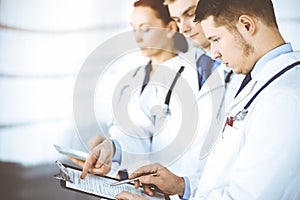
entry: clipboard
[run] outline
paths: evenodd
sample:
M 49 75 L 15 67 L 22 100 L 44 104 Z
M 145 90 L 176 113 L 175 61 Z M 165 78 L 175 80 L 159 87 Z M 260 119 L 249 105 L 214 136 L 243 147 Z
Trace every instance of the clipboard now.
M 58 174 L 54 175 L 54 178 L 60 180 L 60 184 L 62 188 L 83 193 L 94 196 L 99 197 L 110 200 L 116 200 L 115 196 L 122 191 L 126 191 L 143 196 L 150 200 L 160 200 L 169 199 L 169 197 L 160 192 L 156 192 L 156 195 L 152 197 L 147 195 L 144 191 L 142 187 L 135 189 L 134 184 L 130 183 L 126 183 L 121 185 L 111 186 L 112 182 L 113 183 L 119 182 L 119 180 L 111 177 L 105 176 L 101 176 L 90 174 L 88 174 L 84 180 L 80 179 L 81 169 L 76 168 L 72 166 L 66 165 L 56 161 L 56 163 L 60 170 Z

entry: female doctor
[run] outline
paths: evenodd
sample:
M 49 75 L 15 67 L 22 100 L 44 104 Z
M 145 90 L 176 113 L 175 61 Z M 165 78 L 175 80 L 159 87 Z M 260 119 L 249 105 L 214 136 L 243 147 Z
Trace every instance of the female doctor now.
M 96 174 L 105 175 L 111 171 L 112 162 L 115 161 L 120 165 L 118 169 L 126 169 L 129 171 L 133 170 L 142 165 L 154 162 L 160 162 L 172 169 L 174 173 L 180 172 L 185 174 L 189 173 L 179 170 L 181 155 L 189 145 L 193 136 L 188 136 L 184 135 L 182 127 L 187 125 L 182 120 L 188 120 L 189 111 L 191 111 L 191 106 L 195 100 L 195 95 L 198 91 L 198 86 L 197 73 L 195 69 L 189 62 L 179 55 L 179 51 L 186 51 L 187 45 L 183 36 L 178 35 L 176 23 L 171 19 L 167 7 L 163 4 L 163 0 L 140 0 L 134 3 L 134 8 L 131 18 L 131 24 L 133 28 L 136 41 L 143 55 L 149 58 L 149 62 L 144 66 L 139 67 L 128 74 L 118 85 L 113 99 L 114 119 L 114 125 L 110 127 L 109 131 L 110 137 L 105 139 L 92 149 L 88 158 L 84 164 L 77 160 L 73 161 L 83 166 L 82 179 L 86 176 L 88 172 Z M 194 131 L 185 131 L 189 133 Z

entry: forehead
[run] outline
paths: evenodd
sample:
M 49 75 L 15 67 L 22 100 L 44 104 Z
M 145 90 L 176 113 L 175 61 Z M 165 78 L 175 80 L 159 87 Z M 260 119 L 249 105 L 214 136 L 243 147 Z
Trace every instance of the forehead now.
M 198 0 L 175 0 L 175 1 L 168 4 L 169 10 L 172 17 L 181 17 L 189 8 L 194 6 L 196 8 Z
M 202 28 L 205 35 L 208 39 L 213 39 L 215 37 L 229 33 L 229 31 L 224 27 L 226 26 L 216 26 L 214 20 L 213 16 L 209 16 L 209 17 L 201 21 Z
M 156 11 L 149 7 L 139 6 L 137 7 L 135 7 L 132 13 L 131 18 L 131 24 L 134 26 L 139 26 L 143 24 L 161 24 L 162 22 L 162 20 L 156 16 Z

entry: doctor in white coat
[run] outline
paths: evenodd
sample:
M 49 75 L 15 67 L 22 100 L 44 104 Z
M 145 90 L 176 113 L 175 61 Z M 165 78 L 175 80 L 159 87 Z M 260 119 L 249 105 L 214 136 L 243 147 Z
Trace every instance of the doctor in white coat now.
M 113 106 L 121 113 L 127 113 L 126 109 L 130 110 L 127 117 L 123 117 L 123 119 L 130 119 L 139 126 L 133 125 L 131 130 L 126 129 L 126 134 L 120 134 L 120 129 L 116 126 L 111 127 L 110 132 L 115 144 L 121 143 L 122 155 L 120 160 L 121 168 L 125 168 L 131 170 L 151 162 L 158 162 L 165 165 L 175 174 L 184 177 L 191 187 L 191 193 L 194 193 L 203 169 L 206 157 L 211 145 L 215 142 L 217 136 L 216 131 L 221 128 L 224 116 L 224 108 L 233 98 L 233 94 L 237 89 L 238 84 L 242 76 L 232 75 L 229 68 L 225 69 L 225 65 L 220 65 L 208 78 L 197 95 L 196 100 L 187 93 L 181 78 L 180 77 L 174 88 L 174 93 L 185 93 L 188 94 L 178 99 L 188 101 L 183 104 L 189 105 L 198 110 L 198 115 L 190 118 L 179 112 L 176 108 L 180 107 L 179 103 L 175 95 L 171 97 L 170 108 L 172 114 L 163 130 L 157 133 L 150 141 L 148 135 L 152 133 L 149 129 L 150 108 L 154 105 L 162 105 L 166 95 L 167 90 L 163 90 L 150 86 L 151 82 L 140 95 L 136 93 L 132 97 L 130 102 L 125 102 L 120 106 Z M 210 55 L 210 46 L 209 41 L 205 38 L 200 24 L 193 22 L 195 15 L 186 15 L 187 11 L 194 14 L 197 4 L 196 0 L 178 0 L 169 2 L 168 6 L 173 17 L 180 28 L 180 32 L 186 36 L 197 47 L 201 47 Z M 122 93 L 122 96 L 129 94 L 136 87 L 136 83 L 141 84 L 145 76 L 145 70 L 139 67 L 139 70 L 133 71 L 128 80 L 120 83 L 120 90 L 116 94 Z M 163 72 L 164 68 L 158 68 L 151 81 L 158 80 L 165 85 L 170 85 L 174 76 L 170 76 L 171 72 Z M 188 66 L 186 62 L 179 57 L 176 57 L 161 64 L 176 72 L 180 66 Z M 198 84 L 194 81 L 195 74 L 189 66 L 181 75 L 186 80 L 194 91 Z M 182 126 L 182 117 L 186 121 L 183 123 L 188 125 L 188 128 L 183 128 L 181 134 L 177 134 Z M 190 108 L 182 107 L 182 111 L 188 113 Z M 134 140 L 127 135 L 140 136 Z M 129 125 L 130 121 L 125 121 L 124 124 Z M 210 135 L 206 141 L 205 139 L 208 134 Z M 200 151 L 203 144 L 204 150 Z M 189 37 L 189 35 L 195 35 L 195 37 Z M 192 128 L 196 125 L 197 130 Z M 163 83 L 162 80 L 169 81 Z M 135 129 L 140 127 L 140 131 Z M 198 53 L 203 50 L 199 49 Z
M 117 87 L 113 101 L 114 115 L 114 122 L 109 131 L 110 137 L 98 145 L 91 151 L 90 156 L 83 166 L 82 179 L 88 172 L 104 175 L 111 171 L 112 161 L 117 162 L 121 165 L 116 169 L 122 169 L 133 170 L 140 166 L 154 162 L 161 162 L 168 166 L 176 173 L 180 171 L 181 162 L 179 160 L 182 154 L 193 140 L 193 135 L 185 133 L 193 132 L 196 133 L 196 119 L 191 131 L 183 131 L 190 130 L 189 119 L 191 112 L 195 110 L 193 104 L 199 89 L 198 82 L 197 71 L 190 61 L 179 52 L 182 48 L 184 43 L 178 44 L 178 37 L 185 41 L 184 36 L 178 34 L 177 30 L 177 26 L 170 16 L 167 7 L 163 4 L 163 0 L 140 0 L 135 3 L 131 18 L 131 24 L 134 30 L 136 41 L 143 55 L 149 58 L 148 64 L 140 67 L 130 72 L 122 79 Z M 156 125 L 162 122 L 166 122 L 160 125 Z M 186 171 L 186 173 L 192 173 L 192 171 Z
M 271 0 L 255 0 L 251 1 L 231 0 L 201 0 L 198 5 L 196 20 L 202 24 L 205 34 L 212 44 L 212 55 L 233 68 L 234 73 L 241 73 L 246 75 L 244 86 L 236 96 L 232 104 L 228 107 L 223 130 L 219 135 L 219 139 L 209 155 L 195 196 L 187 196 L 188 186 L 184 181 L 183 177 L 174 176 L 168 169 L 159 164 L 155 164 L 143 167 L 135 171 L 130 178 L 136 177 L 146 173 L 158 173 L 157 177 L 143 176 L 135 183 L 153 184 L 166 193 L 179 195 L 184 199 L 211 199 L 215 200 L 224 199 L 300 199 L 299 185 L 300 181 L 300 122 L 300 52 L 293 50 L 290 43 L 286 43 L 279 32 Z M 143 197 L 123 192 L 116 197 L 120 199 L 146 199 Z M 154 193 L 146 185 L 145 189 L 149 194 Z

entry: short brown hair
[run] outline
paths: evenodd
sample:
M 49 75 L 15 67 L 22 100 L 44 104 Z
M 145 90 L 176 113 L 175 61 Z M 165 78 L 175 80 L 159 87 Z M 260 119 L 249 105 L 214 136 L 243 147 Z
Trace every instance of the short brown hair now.
M 205 19 L 210 16 L 213 16 L 215 22 L 218 27 L 222 25 L 232 29 L 240 16 L 245 14 L 258 19 L 268 26 L 274 26 L 278 27 L 276 20 L 272 0 L 199 0 L 196 11 L 196 16 L 194 21 L 201 21 Z
M 167 5 L 176 1 L 177 0 L 164 0 L 164 5 Z

